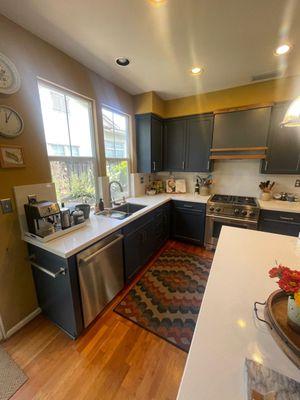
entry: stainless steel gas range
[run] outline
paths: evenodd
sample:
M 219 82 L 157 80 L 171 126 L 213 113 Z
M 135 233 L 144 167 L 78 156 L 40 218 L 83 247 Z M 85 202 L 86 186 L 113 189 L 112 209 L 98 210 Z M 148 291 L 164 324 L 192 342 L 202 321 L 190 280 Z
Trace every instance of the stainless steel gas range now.
M 210 197 L 207 204 L 206 213 L 205 240 L 205 247 L 210 250 L 215 249 L 223 225 L 228 226 L 257 230 L 260 209 L 257 200 L 253 197 L 223 195 L 215 194 Z

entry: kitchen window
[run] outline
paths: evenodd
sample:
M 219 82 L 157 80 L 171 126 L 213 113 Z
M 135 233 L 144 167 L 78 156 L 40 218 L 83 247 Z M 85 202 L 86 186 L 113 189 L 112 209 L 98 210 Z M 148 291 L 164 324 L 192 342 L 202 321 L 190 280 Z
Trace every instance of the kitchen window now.
M 85 98 L 39 80 L 38 84 L 47 149 L 48 157 L 50 164 L 52 179 L 56 187 L 57 197 L 59 201 L 71 206 L 77 203 L 86 202 L 90 204 L 94 204 L 96 200 L 96 188 L 97 164 L 95 152 L 93 116 L 92 109 L 93 104 L 91 100 Z
M 129 152 L 129 117 L 125 114 L 106 107 L 102 107 L 102 112 L 104 137 L 106 164 L 106 172 L 110 181 L 118 181 L 122 186 L 125 197 L 129 197 L 130 193 L 129 176 L 130 150 Z M 116 194 L 112 193 L 114 198 L 120 197 L 120 194 L 116 192 Z M 114 186 L 112 186 L 112 191 L 114 191 Z M 119 189 L 116 185 L 116 191 Z

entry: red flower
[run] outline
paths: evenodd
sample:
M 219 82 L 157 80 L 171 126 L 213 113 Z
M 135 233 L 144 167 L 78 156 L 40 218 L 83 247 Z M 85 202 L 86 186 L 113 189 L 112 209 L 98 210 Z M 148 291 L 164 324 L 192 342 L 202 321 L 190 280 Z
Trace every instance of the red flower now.
M 274 267 L 269 271 L 269 275 L 271 278 L 278 277 L 279 279 L 277 283 L 282 290 L 289 294 L 293 294 L 299 292 L 300 290 L 300 271 L 290 269 L 281 265 L 277 266 L 279 267 Z
M 285 267 L 280 264 L 276 267 L 273 267 L 273 268 L 269 270 L 269 275 L 271 278 L 278 277 L 280 278 L 282 276 L 283 272 L 287 270 L 289 271 L 289 268 Z

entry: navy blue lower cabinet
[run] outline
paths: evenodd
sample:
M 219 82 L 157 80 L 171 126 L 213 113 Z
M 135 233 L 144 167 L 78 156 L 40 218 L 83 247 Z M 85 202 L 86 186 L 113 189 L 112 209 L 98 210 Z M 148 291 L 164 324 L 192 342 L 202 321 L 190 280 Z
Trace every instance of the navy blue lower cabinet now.
M 158 208 L 135 221 L 127 225 L 123 228 L 124 240 L 124 261 L 125 281 L 129 282 L 134 276 L 149 260 L 152 256 L 165 242 L 169 238 L 170 226 L 170 205 L 166 204 Z
M 204 242 L 205 222 L 205 204 L 189 202 L 179 201 L 172 201 L 172 238 L 185 241 L 201 246 L 203 246 Z
M 294 213 L 274 211 L 265 210 L 261 210 L 260 214 L 259 225 L 259 230 L 267 232 L 280 234 L 292 236 L 298 236 L 300 231 L 300 213 Z
M 77 271 L 76 260 L 74 256 L 67 259 L 59 257 L 36 246 L 28 244 L 28 248 L 31 261 L 33 276 L 39 305 L 44 315 L 66 332 L 73 339 L 77 338 L 83 329 L 83 320 L 82 316 L 80 294 Z

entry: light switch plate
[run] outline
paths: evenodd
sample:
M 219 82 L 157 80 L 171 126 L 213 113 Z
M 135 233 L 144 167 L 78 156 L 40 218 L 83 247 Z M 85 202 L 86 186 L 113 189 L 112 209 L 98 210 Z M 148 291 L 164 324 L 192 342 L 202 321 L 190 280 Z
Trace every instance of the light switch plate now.
M 296 179 L 295 183 L 295 187 L 300 187 L 300 179 Z
M 5 214 L 11 213 L 13 212 L 12 203 L 11 199 L 9 198 L 5 199 L 1 199 L 0 202 L 2 210 L 2 213 Z

